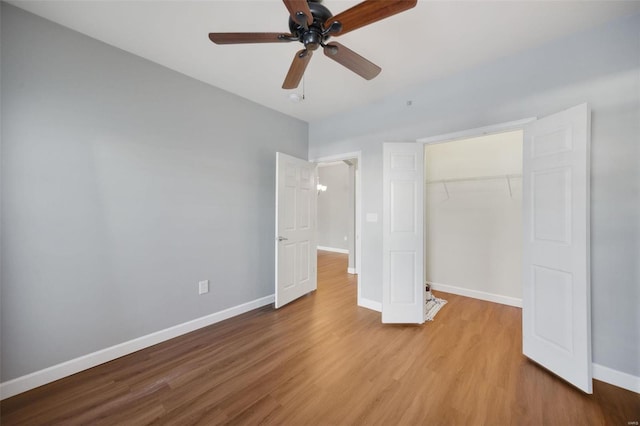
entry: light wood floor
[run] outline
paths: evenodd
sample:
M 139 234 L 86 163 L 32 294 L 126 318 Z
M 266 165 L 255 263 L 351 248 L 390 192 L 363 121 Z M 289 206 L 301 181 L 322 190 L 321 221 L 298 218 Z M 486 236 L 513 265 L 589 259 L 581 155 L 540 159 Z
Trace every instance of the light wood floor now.
M 319 290 L 277 311 L 268 306 L 149 348 L 1 402 L 1 425 L 76 424 L 249 424 L 302 424 L 461 425 L 492 424 L 623 425 L 640 420 L 640 395 L 596 381 L 592 396 L 586 396 L 521 356 L 521 309 L 435 292 L 449 301 L 433 322 L 420 326 L 382 326 L 379 313 L 356 307 L 356 278 L 346 274 L 346 255 L 319 252 Z

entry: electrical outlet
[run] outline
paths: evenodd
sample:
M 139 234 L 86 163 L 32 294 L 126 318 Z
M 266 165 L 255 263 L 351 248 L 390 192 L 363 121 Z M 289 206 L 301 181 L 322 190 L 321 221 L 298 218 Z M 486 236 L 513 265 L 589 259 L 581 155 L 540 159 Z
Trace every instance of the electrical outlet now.
M 203 280 L 198 283 L 199 285 L 199 294 L 201 295 L 209 292 L 209 280 Z

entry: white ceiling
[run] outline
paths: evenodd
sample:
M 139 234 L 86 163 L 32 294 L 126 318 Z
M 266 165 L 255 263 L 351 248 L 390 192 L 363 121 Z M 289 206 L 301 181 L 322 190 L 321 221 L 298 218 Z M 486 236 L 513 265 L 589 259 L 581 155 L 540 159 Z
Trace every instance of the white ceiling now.
M 24 9 L 102 41 L 263 105 L 309 122 L 380 99 L 399 90 L 538 45 L 558 37 L 602 24 L 619 17 L 640 12 L 640 2 L 636 1 L 449 1 L 419 1 L 415 8 L 337 38 L 342 43 L 383 68 L 382 74 L 367 82 L 317 51 L 305 73 L 305 100 L 297 104 L 288 99 L 291 93 L 302 93 L 302 85 L 295 91 L 282 90 L 281 86 L 295 52 L 302 48 L 299 43 L 243 45 L 215 45 L 208 40 L 208 32 L 288 32 L 288 11 L 280 0 L 118 1 L 88 0 L 80 1 L 8 1 Z M 358 3 L 358 1 L 324 0 L 323 4 L 336 14 Z

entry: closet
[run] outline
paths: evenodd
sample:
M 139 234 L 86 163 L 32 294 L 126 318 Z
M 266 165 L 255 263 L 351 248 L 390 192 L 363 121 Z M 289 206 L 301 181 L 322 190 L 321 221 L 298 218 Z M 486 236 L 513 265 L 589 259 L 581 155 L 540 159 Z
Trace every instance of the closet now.
M 425 277 L 434 289 L 512 305 L 520 306 L 522 297 L 522 130 L 425 145 Z

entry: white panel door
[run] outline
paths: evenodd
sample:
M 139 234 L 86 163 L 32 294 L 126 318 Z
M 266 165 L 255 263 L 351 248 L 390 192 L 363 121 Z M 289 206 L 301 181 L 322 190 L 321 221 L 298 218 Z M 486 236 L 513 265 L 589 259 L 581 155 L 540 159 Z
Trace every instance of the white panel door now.
M 316 239 L 316 207 L 317 199 L 316 176 L 316 165 L 300 159 L 281 153 L 276 154 L 276 214 L 275 307 L 278 308 L 316 289 L 317 285 L 316 267 L 317 261 L 316 252 L 317 248 Z
M 424 323 L 424 307 L 425 303 L 423 266 L 424 262 L 423 199 L 423 145 L 416 143 L 385 143 L 383 149 L 383 290 L 382 323 Z
M 523 352 L 528 357 L 587 393 L 592 393 L 590 309 L 590 249 L 589 218 L 590 170 L 589 166 L 590 136 L 590 111 L 585 103 L 562 112 L 536 121 L 525 127 L 523 157 L 523 257 Z

